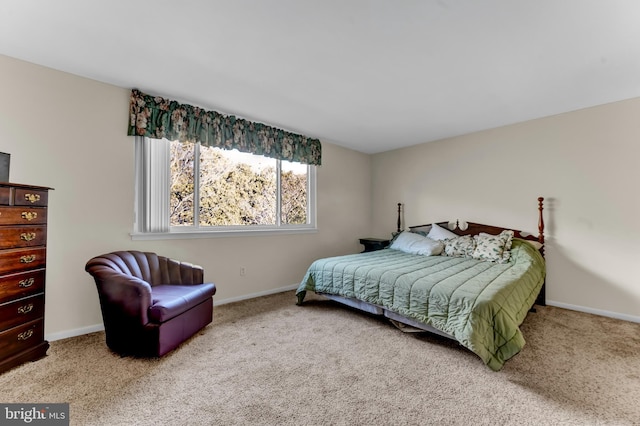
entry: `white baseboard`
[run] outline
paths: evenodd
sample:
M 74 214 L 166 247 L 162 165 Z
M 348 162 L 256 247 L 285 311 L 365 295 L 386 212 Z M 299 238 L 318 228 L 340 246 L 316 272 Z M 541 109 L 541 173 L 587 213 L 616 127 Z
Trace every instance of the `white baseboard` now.
M 85 327 L 76 329 L 68 330 L 56 333 L 52 333 L 45 335 L 45 340 L 52 341 L 60 340 L 72 337 L 74 337 L 104 330 L 104 324 L 96 324 L 89 326 Z
M 246 300 L 254 298 L 293 290 L 297 289 L 299 284 L 293 284 L 293 285 L 282 287 L 261 292 L 253 293 L 237 297 L 224 299 L 222 300 L 216 300 L 214 297 L 214 306 Z
M 81 328 L 63 331 L 64 332 L 53 333 L 45 335 L 45 339 L 49 341 L 54 341 L 105 330 L 103 324 L 96 324 Z M 214 299 L 214 306 L 246 300 L 263 296 L 294 290 L 298 287 L 298 283 L 293 285 L 282 287 L 261 292 L 254 293 L 237 297 L 218 300 Z
M 547 305 L 561 308 L 597 315 L 631 322 L 640 323 L 640 317 L 608 311 L 602 310 L 559 302 L 547 300 L 546 303 Z

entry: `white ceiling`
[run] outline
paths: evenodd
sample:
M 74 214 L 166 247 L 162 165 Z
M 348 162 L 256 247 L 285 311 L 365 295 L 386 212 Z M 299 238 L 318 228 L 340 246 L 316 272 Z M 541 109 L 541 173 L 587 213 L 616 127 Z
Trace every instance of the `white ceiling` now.
M 0 0 L 0 54 L 124 87 L 131 88 L 274 126 L 368 153 L 375 153 L 577 109 L 640 96 L 640 1 L 634 0 L 178 0 Z

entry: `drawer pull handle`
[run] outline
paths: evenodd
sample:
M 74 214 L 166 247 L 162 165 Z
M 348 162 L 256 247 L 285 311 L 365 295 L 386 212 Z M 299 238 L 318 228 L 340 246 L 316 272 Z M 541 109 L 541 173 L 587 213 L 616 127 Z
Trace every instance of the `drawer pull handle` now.
M 26 331 L 18 334 L 17 338 L 19 341 L 23 341 L 28 339 L 33 336 L 33 329 L 30 329 Z
M 20 263 L 31 263 L 36 260 L 36 255 L 26 255 L 20 257 Z
M 27 193 L 26 195 L 25 193 L 25 200 L 30 202 L 33 203 L 34 203 L 40 200 L 40 195 Z
M 36 233 L 34 232 L 31 232 L 27 233 L 21 233 L 20 235 L 20 239 L 24 241 L 31 241 L 35 239 L 36 237 Z
M 26 314 L 32 311 L 34 306 L 32 303 L 27 304 L 29 305 L 25 305 L 18 307 L 18 310 L 17 310 L 19 314 Z
M 20 280 L 18 284 L 20 288 L 27 288 L 31 286 L 35 283 L 35 279 L 33 278 L 27 278 L 29 279 L 21 280 Z
M 25 211 L 27 212 L 22 212 L 21 217 L 26 220 L 29 221 L 33 220 L 37 218 L 37 212 Z

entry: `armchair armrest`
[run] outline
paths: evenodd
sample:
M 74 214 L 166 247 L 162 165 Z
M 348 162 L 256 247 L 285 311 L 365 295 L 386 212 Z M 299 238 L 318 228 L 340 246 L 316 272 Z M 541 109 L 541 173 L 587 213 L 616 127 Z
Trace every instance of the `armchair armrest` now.
M 148 314 L 148 310 L 152 303 L 151 290 L 151 286 L 146 282 L 138 278 L 117 272 L 107 268 L 99 268 L 101 269 L 92 271 L 96 281 L 102 309 L 105 321 L 110 321 L 117 318 L 119 323 L 126 319 L 143 326 L 149 322 Z

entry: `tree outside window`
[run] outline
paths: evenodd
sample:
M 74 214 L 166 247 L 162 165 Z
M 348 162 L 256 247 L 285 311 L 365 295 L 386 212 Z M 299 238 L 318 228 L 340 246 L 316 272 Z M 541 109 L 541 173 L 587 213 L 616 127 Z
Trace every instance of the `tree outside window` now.
M 309 212 L 309 166 L 231 150 L 201 146 L 195 143 L 171 141 L 170 146 L 170 208 L 169 219 L 171 227 L 192 227 L 196 226 L 202 228 L 215 227 L 270 226 L 305 225 L 310 223 Z

